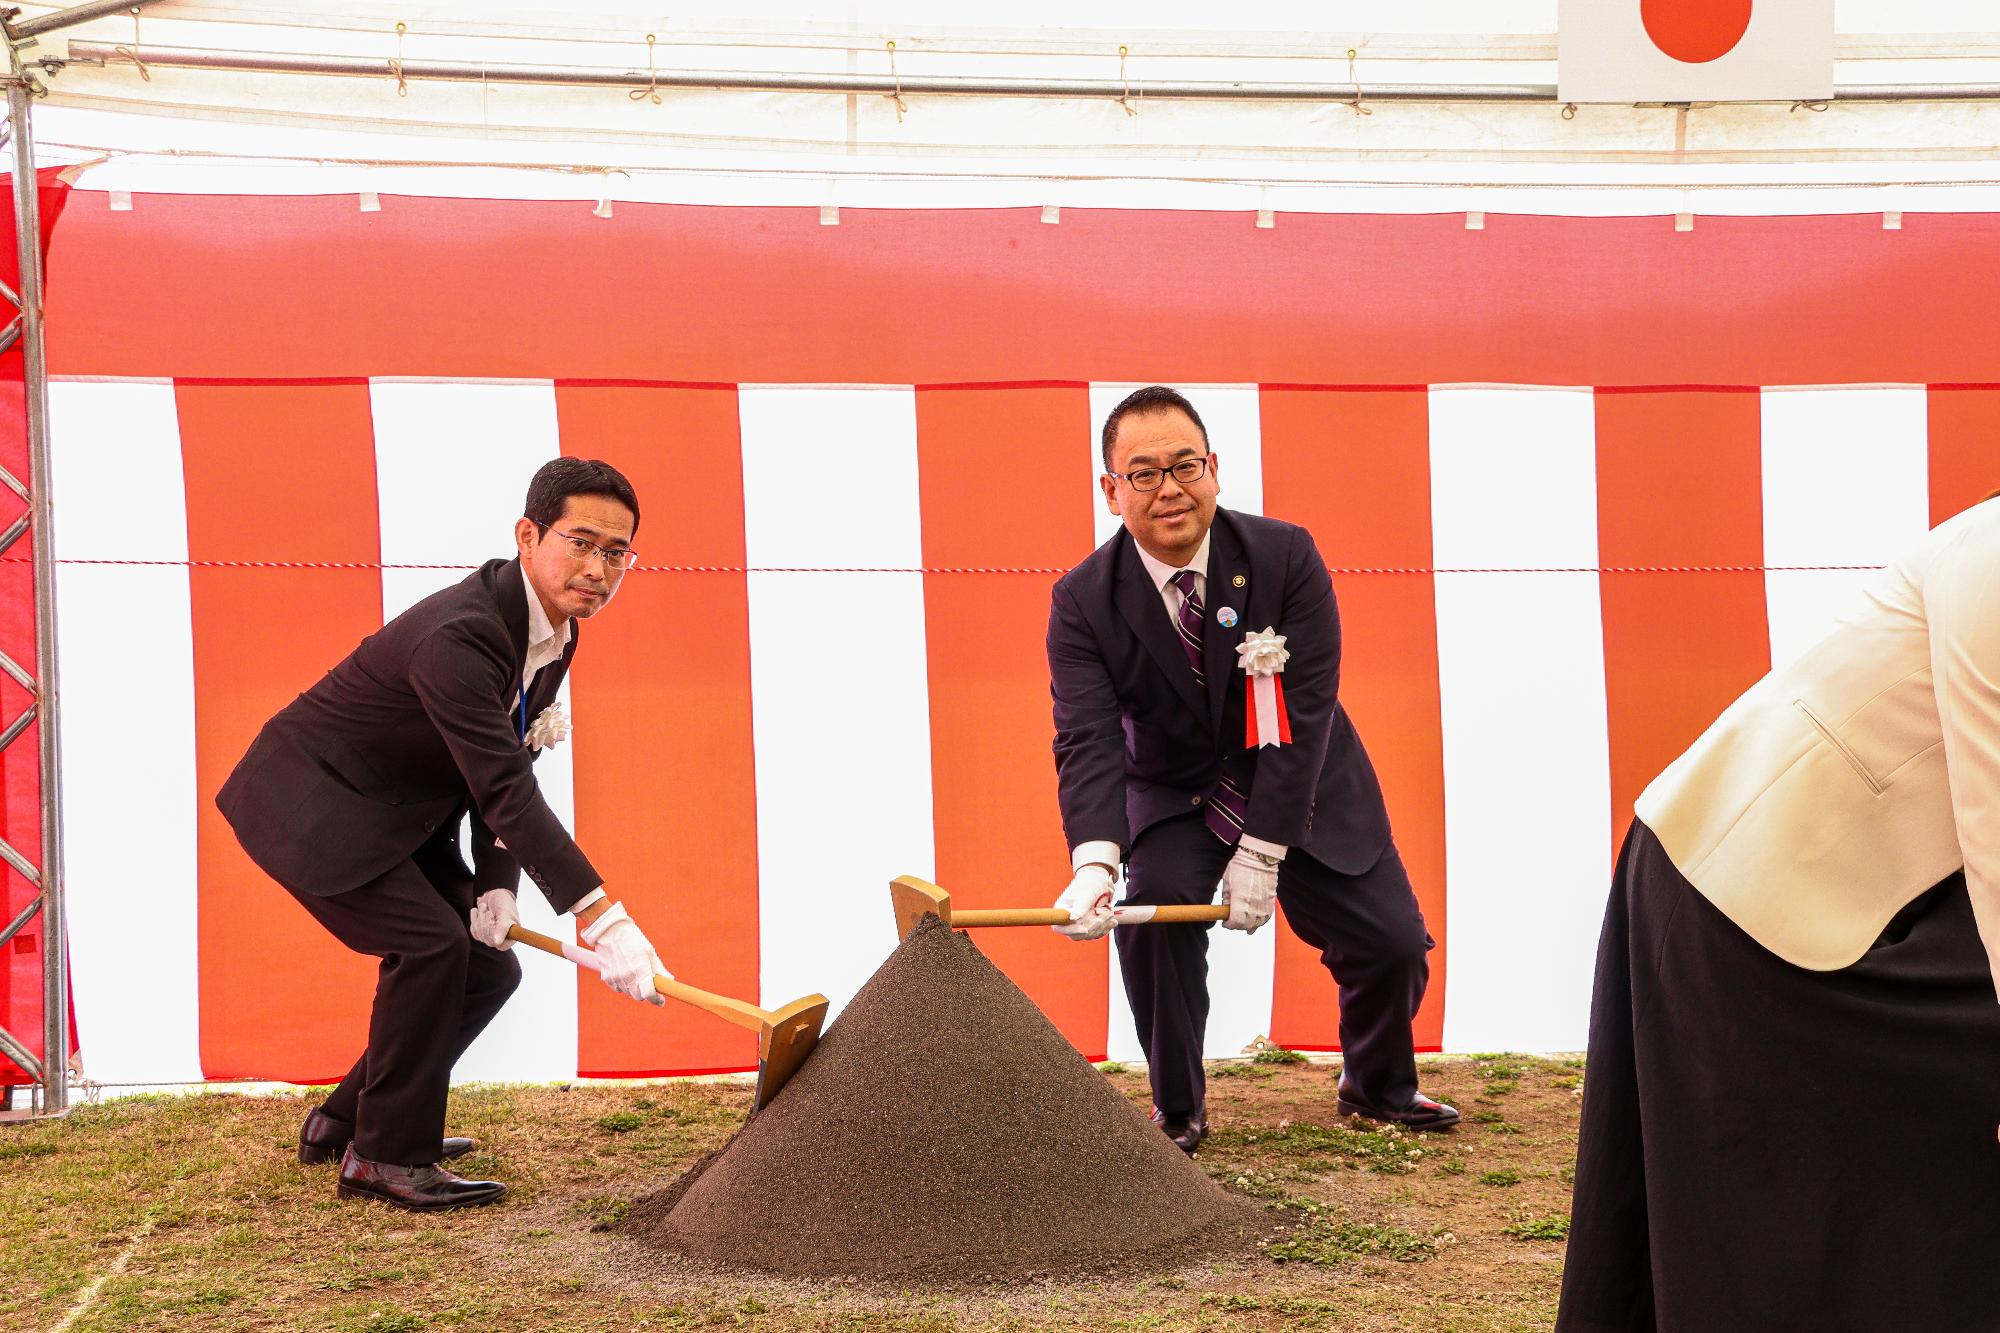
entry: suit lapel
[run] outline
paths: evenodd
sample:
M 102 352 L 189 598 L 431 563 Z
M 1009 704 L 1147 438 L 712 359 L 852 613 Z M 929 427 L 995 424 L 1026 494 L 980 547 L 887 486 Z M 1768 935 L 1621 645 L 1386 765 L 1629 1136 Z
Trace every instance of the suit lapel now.
M 528 639 L 527 589 L 524 574 L 518 558 L 488 566 L 490 574 L 488 585 L 508 634 L 517 660 L 524 661 Z
M 1151 654 L 1188 707 L 1199 712 L 1209 706 L 1198 689 L 1177 632 L 1168 620 L 1164 600 L 1141 563 L 1128 533 L 1121 533 L 1114 582 L 1114 602 L 1136 636 Z
M 1228 689 L 1236 683 L 1238 658 L 1234 649 L 1249 628 L 1247 609 L 1251 589 L 1247 584 L 1249 572 L 1247 557 L 1225 512 L 1219 509 L 1211 530 L 1204 611 L 1203 654 L 1211 729 L 1219 736 Z M 1238 613 L 1238 624 L 1226 628 L 1216 621 L 1216 612 L 1226 606 Z M 1242 587 L 1236 584 L 1239 577 L 1246 581 Z

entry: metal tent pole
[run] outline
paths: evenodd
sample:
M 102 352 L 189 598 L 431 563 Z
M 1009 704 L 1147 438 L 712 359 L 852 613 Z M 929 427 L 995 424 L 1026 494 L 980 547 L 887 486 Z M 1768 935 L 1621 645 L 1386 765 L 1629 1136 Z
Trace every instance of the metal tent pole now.
M 0 467 L 0 482 L 26 502 L 27 511 L 0 533 L 0 553 L 26 535 L 31 537 L 35 620 L 34 673 L 0 652 L 0 671 L 34 695 L 31 704 L 0 731 L 1 750 L 38 725 L 41 854 L 39 868 L 17 848 L 0 838 L 0 858 L 38 890 L 35 900 L 0 931 L 1 946 L 39 915 L 43 968 L 42 992 L 43 1054 L 38 1061 L 17 1036 L 0 1027 L 0 1052 L 35 1078 L 41 1116 L 67 1112 L 70 1033 L 63 867 L 58 668 L 41 231 L 31 107 L 41 89 L 30 71 L 45 62 L 28 58 L 37 36 L 121 10 L 136 11 L 159 0 L 94 0 L 19 23 L 17 10 L 0 11 L 0 29 L 8 48 L 6 133 L 14 153 L 13 185 L 19 292 L 0 284 L 0 297 L 17 307 L 18 314 L 0 333 L 0 352 L 21 343 L 29 467 L 27 484 Z
M 688 90 L 867 95 L 921 94 L 1118 100 L 1139 94 L 1149 99 L 1209 101 L 1291 101 L 1311 103 L 1399 102 L 1563 105 L 1555 84 L 1390 84 L 1357 86 L 1351 82 L 1131 81 L 1113 79 L 985 77 L 699 70 L 686 71 L 430 59 L 391 60 L 363 56 L 294 54 L 147 46 L 142 55 L 147 66 L 221 71 L 581 87 L 651 87 Z M 1836 88 L 1829 101 L 1841 103 L 1983 101 L 2000 100 L 2000 83 L 1848 85 Z M 129 58 L 114 42 L 74 39 L 66 46 L 69 63 L 100 65 Z
M 15 162 L 14 191 L 23 329 L 24 397 L 29 447 L 40 777 L 44 1043 L 42 1113 L 59 1114 L 67 1109 L 69 1038 L 63 867 L 55 587 L 50 478 L 41 231 L 31 117 L 32 88 L 20 66 L 18 48 L 7 94 Z

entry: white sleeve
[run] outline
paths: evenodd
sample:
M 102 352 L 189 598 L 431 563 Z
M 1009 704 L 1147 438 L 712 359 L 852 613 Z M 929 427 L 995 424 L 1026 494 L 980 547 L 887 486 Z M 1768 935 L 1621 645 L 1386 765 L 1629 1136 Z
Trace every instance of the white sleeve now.
M 1936 555 L 1923 583 L 1934 687 L 1939 711 L 1953 814 L 1975 920 L 2000 990 L 2000 505 L 1993 520 L 1970 526 Z

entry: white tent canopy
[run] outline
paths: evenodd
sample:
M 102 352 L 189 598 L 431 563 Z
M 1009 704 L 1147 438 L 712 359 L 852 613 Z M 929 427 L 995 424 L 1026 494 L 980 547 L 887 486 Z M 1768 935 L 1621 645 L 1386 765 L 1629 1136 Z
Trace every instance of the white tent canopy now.
M 38 138 L 52 159 L 96 163 L 79 177 L 84 188 L 137 191 L 371 192 L 852 206 L 1123 206 L 1334 211 L 1673 213 L 1965 210 L 1994 206 L 2000 99 L 1841 101 L 1826 106 L 1562 107 L 1551 95 L 1502 101 L 1389 100 L 1388 89 L 1551 89 L 1555 79 L 1555 0 L 1215 7 L 1183 3 L 1076 6 L 1033 0 L 999 8 L 799 0 L 663 17 L 577 4 L 506 10 L 477 4 L 353 4 L 335 13 L 255 0 L 169 3 L 50 34 L 36 54 L 62 60 L 37 115 Z M 1837 10 L 1839 88 L 2000 88 L 2000 34 L 1977 31 L 1990 12 L 1969 3 L 1849 0 Z M 1088 81 L 1127 95 L 854 94 L 652 86 L 647 61 L 658 72 L 783 80 L 827 74 L 893 79 Z M 373 73 L 335 75 L 174 67 L 176 57 L 231 60 L 357 58 Z M 1191 100 L 1147 91 L 1188 84 L 1322 88 L 1318 99 Z M 614 80 L 589 86 L 497 81 L 500 72 L 560 67 Z M 492 79 L 394 77 L 399 60 L 407 70 L 445 61 L 492 71 Z

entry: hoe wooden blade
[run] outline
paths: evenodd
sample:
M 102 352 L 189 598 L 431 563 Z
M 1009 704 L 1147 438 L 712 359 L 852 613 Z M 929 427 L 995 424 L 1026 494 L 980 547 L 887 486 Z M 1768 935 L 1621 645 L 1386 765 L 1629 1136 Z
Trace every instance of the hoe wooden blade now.
M 899 940 L 908 938 L 926 914 L 936 914 L 947 927 L 954 924 L 950 895 L 936 886 L 913 876 L 902 876 L 892 881 L 890 886 Z
M 655 977 L 655 988 L 660 994 L 690 1004 L 738 1026 L 759 1033 L 759 1067 L 752 1113 L 762 1109 L 785 1085 L 817 1045 L 830 1002 L 822 995 L 808 995 L 772 1012 L 740 1000 L 702 990 L 666 976 Z M 591 951 L 516 925 L 509 930 L 509 938 L 596 971 L 599 961 Z
M 782 1089 L 813 1051 L 820 1037 L 830 1003 L 826 997 L 816 994 L 803 997 L 770 1014 L 759 1035 L 759 1068 L 753 1104 L 753 1114 L 767 1105 Z

